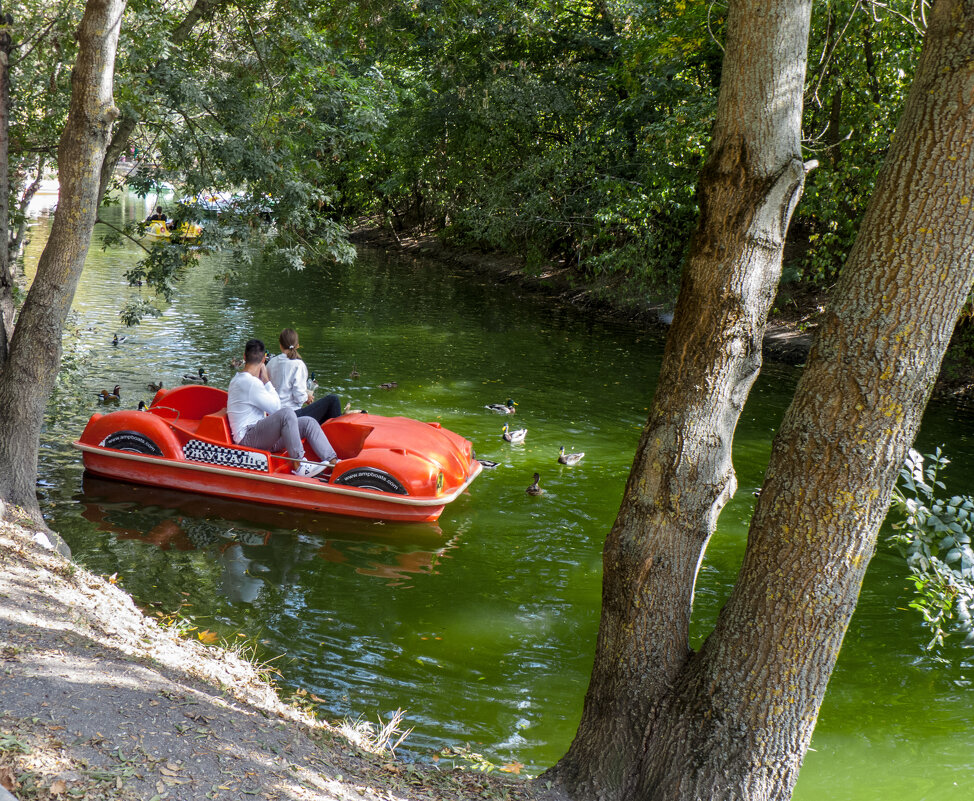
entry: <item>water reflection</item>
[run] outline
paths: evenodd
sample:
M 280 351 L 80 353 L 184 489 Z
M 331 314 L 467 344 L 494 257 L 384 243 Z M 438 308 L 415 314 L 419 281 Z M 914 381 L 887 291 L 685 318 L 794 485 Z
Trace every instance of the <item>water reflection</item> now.
M 81 493 L 74 498 L 81 504 L 83 517 L 120 541 L 134 541 L 154 546 L 161 551 L 203 551 L 220 565 L 220 593 L 232 603 L 253 603 L 266 582 L 283 589 L 299 580 L 294 567 L 301 562 L 316 558 L 348 568 L 358 574 L 380 579 L 392 587 L 406 587 L 411 575 L 433 575 L 450 550 L 456 548 L 461 536 L 457 534 L 445 541 L 440 527 L 434 523 L 407 524 L 382 523 L 320 515 L 299 510 L 282 510 L 196 494 L 106 480 L 85 473 Z M 297 531 L 313 536 L 297 537 Z

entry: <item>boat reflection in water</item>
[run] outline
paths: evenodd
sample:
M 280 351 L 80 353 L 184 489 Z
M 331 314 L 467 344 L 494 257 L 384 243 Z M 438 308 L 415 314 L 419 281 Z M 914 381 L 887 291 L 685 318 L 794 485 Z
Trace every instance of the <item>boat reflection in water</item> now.
M 220 591 L 231 603 L 253 603 L 266 583 L 281 587 L 296 583 L 295 569 L 301 563 L 319 559 L 354 570 L 358 574 L 382 579 L 394 586 L 404 586 L 412 576 L 437 573 L 440 561 L 457 545 L 458 535 L 444 542 L 442 529 L 434 523 L 382 523 L 236 502 L 209 496 L 106 480 L 85 473 L 82 493 L 76 498 L 83 506 L 82 516 L 119 540 L 133 540 L 156 546 L 163 551 L 206 551 L 221 565 Z

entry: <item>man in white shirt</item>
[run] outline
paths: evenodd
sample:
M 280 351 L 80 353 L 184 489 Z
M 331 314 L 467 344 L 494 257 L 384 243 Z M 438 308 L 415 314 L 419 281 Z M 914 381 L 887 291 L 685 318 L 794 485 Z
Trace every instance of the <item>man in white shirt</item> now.
M 266 350 L 263 342 L 254 338 L 246 343 L 244 368 L 231 380 L 228 389 L 227 412 L 234 442 L 242 446 L 271 451 L 277 451 L 283 448 L 296 463 L 293 473 L 300 476 L 312 477 L 322 472 L 326 465 L 303 461 L 305 454 L 301 441 L 304 437 L 321 462 L 328 462 L 336 458 L 337 454 L 326 438 L 319 424 L 311 417 L 297 417 L 292 409 L 282 408 L 278 394 L 269 378 L 264 361 Z

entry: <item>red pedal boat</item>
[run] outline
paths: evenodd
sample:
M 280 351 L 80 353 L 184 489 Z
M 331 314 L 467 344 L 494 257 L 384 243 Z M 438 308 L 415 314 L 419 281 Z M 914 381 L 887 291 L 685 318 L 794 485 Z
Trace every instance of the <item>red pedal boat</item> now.
M 226 413 L 227 392 L 207 385 L 189 385 L 159 391 L 146 411 L 125 410 L 93 415 L 75 446 L 83 452 L 84 466 L 91 474 L 132 482 L 292 508 L 395 521 L 435 521 L 449 502 L 457 498 L 482 470 L 469 441 L 435 423 L 424 423 L 404 417 L 386 417 L 361 413 L 348 414 L 325 422 L 322 428 L 341 460 L 336 467 L 313 478 L 295 476 L 286 454 L 241 447 L 233 442 Z

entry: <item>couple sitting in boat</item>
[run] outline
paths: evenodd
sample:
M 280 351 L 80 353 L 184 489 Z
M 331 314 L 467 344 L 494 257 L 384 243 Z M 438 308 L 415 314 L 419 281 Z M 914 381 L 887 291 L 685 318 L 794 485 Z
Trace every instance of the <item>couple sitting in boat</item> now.
M 307 368 L 297 354 L 298 338 L 294 329 L 284 329 L 280 336 L 281 353 L 265 364 L 266 348 L 260 339 L 252 339 L 246 342 L 243 368 L 230 382 L 228 389 L 227 414 L 234 442 L 245 447 L 271 451 L 285 450 L 295 463 L 293 471 L 298 476 L 315 477 L 338 458 L 321 427 L 321 422 L 341 414 L 339 398 L 332 394 L 315 402 L 307 389 Z M 306 460 L 302 440 L 306 440 L 318 457 L 318 462 Z

